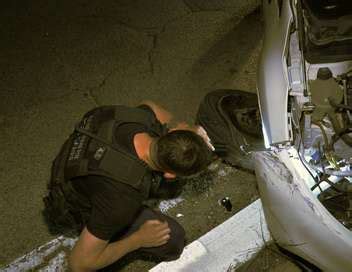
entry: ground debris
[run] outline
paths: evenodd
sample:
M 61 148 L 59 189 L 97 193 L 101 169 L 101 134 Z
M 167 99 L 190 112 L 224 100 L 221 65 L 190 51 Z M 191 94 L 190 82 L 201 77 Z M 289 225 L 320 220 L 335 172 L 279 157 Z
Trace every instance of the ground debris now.
M 287 256 L 280 252 L 275 244 L 271 244 L 264 247 L 257 255 L 256 257 L 245 263 L 236 266 L 230 266 L 226 272 L 254 272 L 252 271 L 259 272 L 276 272 L 287 271 L 294 272 L 298 272 L 301 270 L 297 266 L 293 264 Z

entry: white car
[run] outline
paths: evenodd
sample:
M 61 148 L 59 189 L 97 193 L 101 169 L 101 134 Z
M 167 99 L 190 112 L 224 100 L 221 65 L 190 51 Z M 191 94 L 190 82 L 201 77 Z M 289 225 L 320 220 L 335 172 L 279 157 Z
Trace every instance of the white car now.
M 264 42 L 259 65 L 257 86 L 258 100 L 261 116 L 263 134 L 266 151 L 254 151 L 255 167 L 259 189 L 265 215 L 269 229 L 275 241 L 284 252 L 297 259 L 303 268 L 310 271 L 352 272 L 352 102 L 352 0 L 263 0 L 263 12 L 265 24 Z
M 257 94 L 236 90 L 216 90 L 206 95 L 199 108 L 196 123 L 205 129 L 215 149 L 216 154 L 232 165 L 255 171 L 264 211 L 268 226 L 274 240 L 283 252 L 296 260 L 303 270 L 310 271 L 352 272 L 352 0 L 263 0 L 263 12 L 265 24 L 264 40 L 258 68 Z

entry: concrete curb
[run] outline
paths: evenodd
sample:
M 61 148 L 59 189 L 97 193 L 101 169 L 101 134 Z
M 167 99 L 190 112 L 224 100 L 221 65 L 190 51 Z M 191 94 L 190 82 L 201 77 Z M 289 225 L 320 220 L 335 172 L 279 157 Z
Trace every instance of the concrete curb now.
M 178 260 L 170 262 L 162 262 L 150 270 L 150 272 L 175 272 L 179 271 L 186 272 L 219 272 L 228 271 L 251 259 L 258 252 L 263 248 L 265 244 L 271 241 L 271 237 L 268 231 L 262 208 L 261 200 L 257 200 L 239 212 L 223 223 L 213 229 L 197 240 L 186 246 L 181 256 Z M 64 265 L 65 261 L 66 251 L 72 248 L 77 239 L 60 236 L 25 255 L 17 259 L 1 270 L 5 272 L 37 270 L 38 271 L 66 271 Z M 179 199 L 170 204 L 171 206 L 175 205 L 183 199 Z M 44 261 L 48 263 L 43 265 Z
M 228 271 L 237 267 L 250 259 L 264 247 L 266 243 L 271 242 L 271 237 L 267 227 L 262 208 L 262 204 L 259 199 L 242 210 L 220 225 L 210 231 L 206 234 L 187 246 L 179 259 L 171 262 L 162 262 L 150 270 L 150 272 L 165 272 L 169 271 L 190 272 L 219 272 Z

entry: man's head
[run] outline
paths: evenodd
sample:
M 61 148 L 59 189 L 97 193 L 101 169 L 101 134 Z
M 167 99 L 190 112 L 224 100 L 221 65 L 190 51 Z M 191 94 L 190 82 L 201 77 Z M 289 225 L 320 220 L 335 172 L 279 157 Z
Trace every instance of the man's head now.
M 187 130 L 174 130 L 154 141 L 151 146 L 150 158 L 157 167 L 157 168 L 170 175 L 167 177 L 177 176 L 187 176 L 195 174 L 205 169 L 211 161 L 212 153 L 202 137 L 191 131 Z

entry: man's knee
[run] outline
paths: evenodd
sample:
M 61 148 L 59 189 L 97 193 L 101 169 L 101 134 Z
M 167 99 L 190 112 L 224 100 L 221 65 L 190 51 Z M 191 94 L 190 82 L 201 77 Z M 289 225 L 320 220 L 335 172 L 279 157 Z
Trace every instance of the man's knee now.
M 166 261 L 170 261 L 173 260 L 178 259 L 180 255 L 181 255 L 185 246 L 185 232 L 183 228 L 179 225 L 175 228 L 171 228 L 170 238 L 166 244 L 166 248 L 165 253 L 163 257 Z
M 171 230 L 170 234 L 170 238 L 167 242 L 167 243 L 163 245 L 158 247 L 146 248 L 142 248 L 141 251 L 149 253 L 165 261 L 171 261 L 179 258 L 183 251 L 185 244 L 185 232 L 181 225 L 177 223 L 177 222 L 170 218 L 168 218 L 167 222 L 168 222 L 170 230 Z

